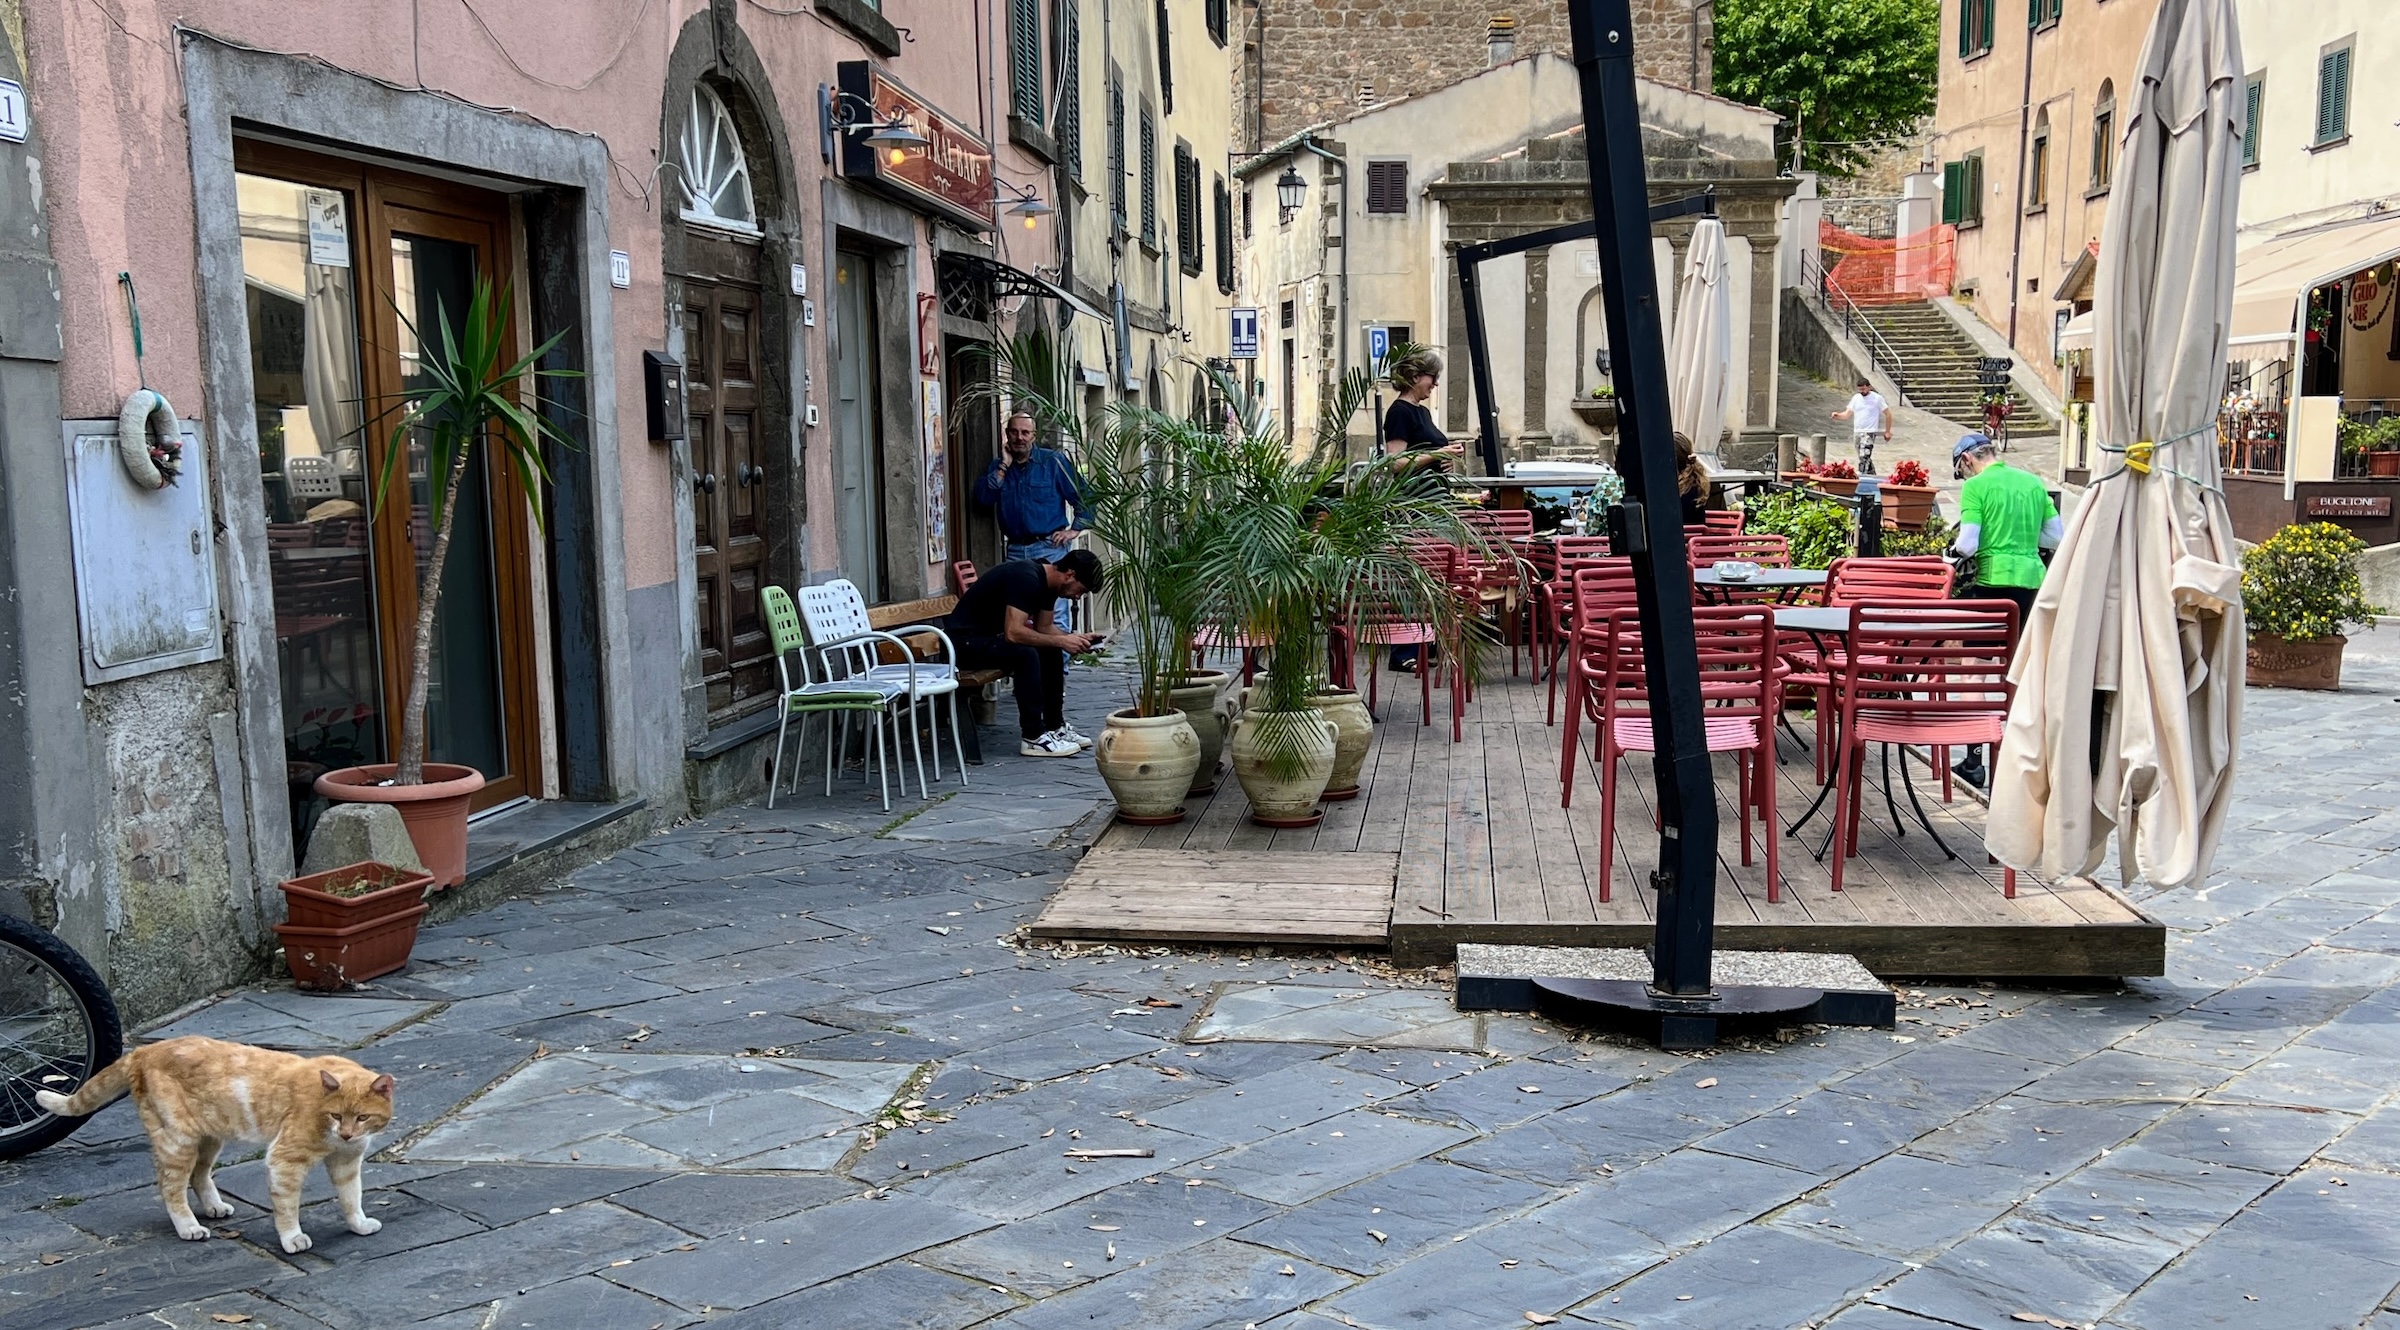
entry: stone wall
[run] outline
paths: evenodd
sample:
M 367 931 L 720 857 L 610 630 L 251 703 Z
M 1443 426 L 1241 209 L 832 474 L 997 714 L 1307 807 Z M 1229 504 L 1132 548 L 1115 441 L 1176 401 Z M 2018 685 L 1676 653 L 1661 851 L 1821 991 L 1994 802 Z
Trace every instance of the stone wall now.
M 1235 74 L 1236 111 L 1252 150 L 1280 141 L 1304 127 L 1340 119 L 1362 107 L 1412 96 L 1472 75 L 1490 63 L 1489 31 L 1496 14 L 1516 18 L 1515 57 L 1547 50 L 1568 53 L 1570 41 L 1565 0 L 1262 0 L 1244 11 L 1244 51 Z M 1711 87 L 1712 28 L 1704 11 L 1696 27 L 1692 0 L 1633 0 L 1638 73 L 1659 82 L 1706 91 Z
M 1861 235 L 1888 239 L 1895 234 L 1898 204 L 1903 194 L 1906 177 L 1932 159 L 1930 119 L 1915 133 L 1879 147 L 1857 173 L 1847 178 L 1819 176 L 1818 191 L 1825 219 Z

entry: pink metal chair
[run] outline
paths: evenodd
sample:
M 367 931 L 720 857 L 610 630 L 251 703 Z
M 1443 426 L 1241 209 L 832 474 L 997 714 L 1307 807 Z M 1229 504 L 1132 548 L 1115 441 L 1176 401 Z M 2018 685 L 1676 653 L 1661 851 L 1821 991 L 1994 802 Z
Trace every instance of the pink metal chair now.
M 1604 536 L 1556 537 L 1538 551 L 1532 565 L 1541 579 L 1534 587 L 1533 646 L 1537 676 L 1545 672 L 1554 673 L 1571 632 L 1571 589 L 1573 568 L 1592 560 L 1610 557 L 1610 540 Z
M 1463 740 L 1463 717 L 1469 686 L 1460 642 L 1444 642 L 1436 624 L 1412 620 L 1395 606 L 1377 603 L 1370 598 L 1358 608 L 1355 621 L 1345 634 L 1354 654 L 1362 652 L 1367 656 L 1368 708 L 1372 714 L 1379 706 L 1379 671 L 1373 665 L 1373 647 L 1418 646 L 1417 675 L 1420 683 L 1423 725 L 1432 724 L 1431 697 L 1434 673 L 1445 673 L 1450 691 L 1454 743 Z M 1449 587 L 1450 593 L 1472 604 L 1477 591 L 1476 575 L 1459 548 L 1440 542 L 1415 542 L 1409 554 Z
M 2018 607 L 2011 601 L 1868 600 L 1852 605 L 1847 652 L 1835 679 L 1840 741 L 1835 767 L 1832 891 L 1842 891 L 1845 859 L 1857 853 L 1866 746 L 1874 742 L 1925 746 L 1940 767 L 1950 746 L 1999 743 L 2014 690 L 2008 676 L 2019 630 Z M 1948 858 L 1958 857 L 1925 820 L 1903 760 L 1902 773 L 1913 809 Z M 2004 895 L 2015 897 L 2015 870 L 2004 870 Z M 1887 776 L 1886 803 L 1898 819 Z
M 1559 659 L 1575 641 L 1574 633 L 1609 610 L 1636 606 L 1636 590 L 1631 558 L 1620 556 L 1581 560 L 1569 573 L 1562 569 L 1566 608 L 1552 659 L 1545 724 L 1557 723 Z
M 1773 726 L 1781 695 L 1771 608 L 1762 606 L 1704 606 L 1694 608 L 1707 751 L 1735 753 L 1743 864 L 1753 863 L 1752 811 L 1758 813 L 1770 904 L 1780 900 Z M 1589 714 L 1596 722 L 1602 795 L 1598 865 L 1598 900 L 1610 900 L 1619 759 L 1631 752 L 1655 752 L 1656 742 L 1647 692 L 1638 610 L 1618 607 L 1598 616 L 1578 631 L 1575 664 L 1577 679 L 1562 767 L 1562 808 L 1572 796 L 1576 713 Z
M 1935 557 L 1841 558 L 1831 564 L 1822 602 L 1828 607 L 1845 607 L 1867 600 L 1945 600 L 1951 595 L 1953 571 L 1947 562 Z M 1842 668 L 1842 650 L 1836 649 L 1828 655 L 1806 634 L 1785 633 L 1778 650 L 1793 672 L 1787 680 L 1787 691 L 1805 691 L 1816 695 L 1816 774 L 1820 784 L 1825 779 L 1834 726 L 1834 708 L 1830 706 L 1834 675 Z M 1945 801 L 1949 793 L 1945 778 Z

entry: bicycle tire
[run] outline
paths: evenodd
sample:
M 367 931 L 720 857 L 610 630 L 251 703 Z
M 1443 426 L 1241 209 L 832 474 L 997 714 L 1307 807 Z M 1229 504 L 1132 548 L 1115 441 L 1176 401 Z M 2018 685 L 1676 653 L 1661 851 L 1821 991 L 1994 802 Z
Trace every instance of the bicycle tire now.
M 17 972 L 20 965 L 43 969 L 58 980 L 81 1012 L 87 1037 L 78 1085 L 120 1057 L 124 1032 L 113 1000 L 97 972 L 69 945 L 44 929 L 12 916 L 0 915 L 0 971 Z M 13 1129 L 0 1120 L 0 1159 L 15 1158 L 52 1145 L 74 1131 L 87 1119 L 40 1113 Z M 13 1094 L 22 1087 L 9 1086 L 0 1089 Z

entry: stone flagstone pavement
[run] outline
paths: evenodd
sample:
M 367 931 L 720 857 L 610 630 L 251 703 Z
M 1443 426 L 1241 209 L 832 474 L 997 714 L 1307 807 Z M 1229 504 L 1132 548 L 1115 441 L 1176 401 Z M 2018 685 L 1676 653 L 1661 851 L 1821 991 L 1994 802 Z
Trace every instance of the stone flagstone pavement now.
M 66 1145 L 0 1168 L 0 1325 L 15 1327 L 512 1327 L 1242 1328 L 1593 1326 L 1861 1330 L 2400 1326 L 2400 1118 L 2389 1068 L 2400 1045 L 2399 653 L 2361 637 L 2340 694 L 2250 693 L 2239 824 L 2207 889 L 2147 899 L 2175 928 L 2167 978 L 2092 990 L 1911 984 L 1898 1033 L 1835 1029 L 1703 1057 L 1672 1056 L 1514 1016 L 1457 1014 L 1437 980 L 1329 957 L 1024 950 L 1010 943 L 1092 833 L 1101 792 L 1088 764 L 995 759 L 968 789 L 885 816 L 857 788 L 673 828 L 537 894 L 425 932 L 410 970 L 358 995 L 237 992 L 148 1033 L 199 1033 L 351 1055 L 398 1076 L 400 1115 L 366 1178 L 378 1235 L 343 1231 L 320 1173 L 310 1180 L 311 1252 L 279 1251 L 255 1154 L 220 1174 L 238 1212 L 202 1244 L 172 1238 L 130 1106 L 107 1109 Z M 1093 714 L 1107 676 L 1077 672 L 1078 708 Z

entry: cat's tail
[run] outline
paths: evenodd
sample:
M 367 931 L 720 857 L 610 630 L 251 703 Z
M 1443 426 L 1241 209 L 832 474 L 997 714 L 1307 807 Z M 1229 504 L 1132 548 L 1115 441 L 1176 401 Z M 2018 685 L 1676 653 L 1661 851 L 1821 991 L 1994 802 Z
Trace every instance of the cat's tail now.
M 46 1111 L 62 1117 L 79 1117 L 94 1113 L 127 1094 L 130 1087 L 131 1066 L 129 1057 L 119 1059 L 100 1071 L 70 1096 L 47 1090 L 36 1090 L 34 1097 L 37 1104 Z

